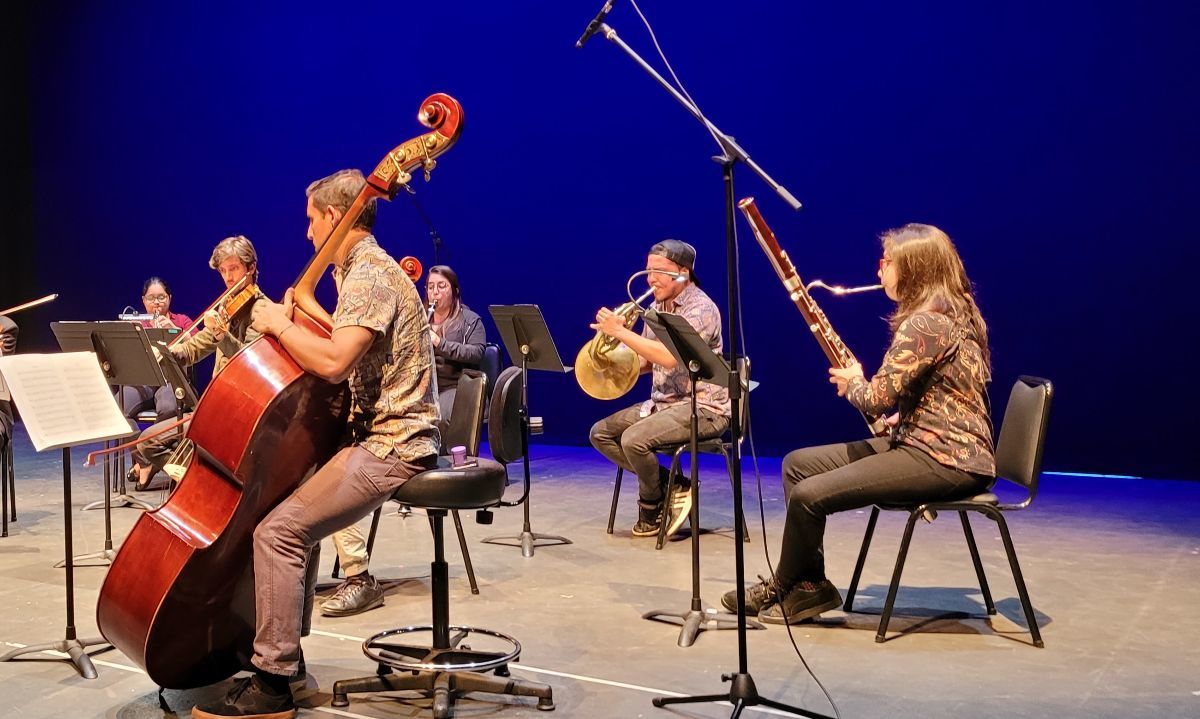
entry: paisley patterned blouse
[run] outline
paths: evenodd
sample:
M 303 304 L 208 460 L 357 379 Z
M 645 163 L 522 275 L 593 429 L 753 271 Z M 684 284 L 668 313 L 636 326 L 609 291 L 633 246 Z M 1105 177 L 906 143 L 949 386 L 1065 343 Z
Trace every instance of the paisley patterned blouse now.
M 883 415 L 894 407 L 899 408 L 900 420 L 892 435 L 892 445 L 903 444 L 920 449 L 945 466 L 976 474 L 995 476 L 992 423 L 986 385 L 992 378 L 972 329 L 958 325 L 944 314 L 924 311 L 915 313 L 900 325 L 877 373 L 869 380 L 853 378 L 847 386 L 846 398 L 857 408 L 870 415 Z

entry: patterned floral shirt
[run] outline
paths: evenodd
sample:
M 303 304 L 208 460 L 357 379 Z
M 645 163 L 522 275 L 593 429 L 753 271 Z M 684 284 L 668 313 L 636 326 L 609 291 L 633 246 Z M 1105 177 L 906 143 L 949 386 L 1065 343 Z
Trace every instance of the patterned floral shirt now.
M 333 271 L 338 290 L 338 304 L 333 316 L 333 329 L 350 326 L 364 327 L 375 333 L 371 345 L 350 374 L 349 381 L 352 397 L 350 424 L 353 440 L 382 460 L 394 451 L 398 458 L 411 462 L 438 452 L 440 438 L 436 423 L 439 417 L 432 345 L 426 311 L 413 283 L 372 236 L 366 236 L 351 249 L 343 265 Z
M 673 307 L 667 308 L 665 303 L 654 303 L 654 309 L 661 312 L 673 312 L 683 317 L 688 322 L 715 353 L 720 354 L 723 349 L 720 312 L 714 302 L 697 286 L 689 283 L 672 301 Z M 652 369 L 652 397 L 643 404 L 641 410 L 643 415 L 681 403 L 690 402 L 690 379 L 686 367 L 678 366 L 672 370 L 654 363 Z M 707 382 L 698 382 L 697 387 L 697 407 L 725 417 L 732 415 L 727 388 Z M 653 331 L 643 323 L 642 336 L 657 340 Z
M 260 337 L 261 333 L 251 327 L 251 320 L 254 304 L 267 298 L 259 289 L 253 300 L 239 311 L 229 322 L 229 329 L 220 340 L 216 340 L 214 332 L 206 327 L 192 337 L 179 343 L 172 351 L 183 358 L 183 362 L 188 365 L 195 364 L 215 351 L 216 355 L 213 371 L 214 379 L 228 363 L 230 358 L 242 348 Z
M 869 380 L 854 378 L 848 385 L 846 397 L 857 408 L 867 414 L 880 416 L 897 406 L 901 417 L 892 437 L 893 444 L 904 444 L 922 450 L 942 465 L 977 474 L 995 476 L 992 423 L 986 386 L 992 377 L 973 332 L 969 327 L 958 326 L 946 315 L 927 311 L 914 313 L 900 325 L 877 373 Z

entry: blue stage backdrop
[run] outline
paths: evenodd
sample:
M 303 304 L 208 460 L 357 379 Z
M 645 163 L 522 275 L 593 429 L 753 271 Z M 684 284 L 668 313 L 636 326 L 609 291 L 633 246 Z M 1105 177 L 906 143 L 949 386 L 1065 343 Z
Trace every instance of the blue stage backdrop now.
M 222 288 L 206 264 L 213 244 L 231 234 L 246 234 L 260 249 L 263 289 L 278 298 L 307 260 L 303 190 L 309 181 L 348 166 L 369 170 L 390 148 L 423 131 L 414 118 L 422 98 L 438 90 L 454 95 L 466 108 L 463 138 L 414 189 L 444 240 L 441 258 L 460 272 L 467 304 L 485 315 L 489 304 L 540 304 L 567 364 L 593 333 L 587 326 L 598 307 L 622 302 L 626 277 L 642 267 L 649 245 L 668 236 L 695 244 L 703 287 L 723 306 L 727 299 L 722 186 L 712 138 L 618 48 L 597 36 L 581 51 L 572 45 L 601 1 L 460 3 L 451 11 L 419 3 L 49 3 L 34 11 L 30 55 L 38 289 L 62 293 L 54 308 L 29 314 L 31 343 L 46 342 L 49 319 L 110 319 L 127 304 L 137 306 L 143 278 L 160 274 L 173 284 L 175 309 L 197 315 Z M 737 196 L 753 195 L 804 278 L 851 284 L 874 283 L 880 231 L 912 221 L 935 223 L 955 237 L 992 328 L 997 420 L 1018 374 L 1048 376 L 1058 388 L 1045 468 L 1175 478 L 1200 476 L 1182 446 L 1195 433 L 1198 393 L 1189 381 L 1194 330 L 1184 319 L 1195 282 L 1194 205 L 1198 193 L 1197 6 L 1191 3 L 851 3 L 642 1 L 664 49 L 695 100 L 805 205 L 794 214 L 745 168 L 737 173 Z M 823 357 L 739 216 L 744 343 L 761 386 L 753 395 L 753 433 L 760 453 L 862 436 L 862 420 L 828 385 Z M 648 394 L 646 378 L 620 402 L 594 402 L 566 375 L 531 377 L 531 410 L 545 419 L 545 442 L 584 444 L 592 421 Z M 850 346 L 872 371 L 887 341 L 888 300 L 877 294 L 817 298 Z M 390 253 L 434 263 L 431 237 L 408 198 L 380 208 L 377 234 Z M 648 34 L 630 4 L 620 0 L 608 22 L 659 68 Z

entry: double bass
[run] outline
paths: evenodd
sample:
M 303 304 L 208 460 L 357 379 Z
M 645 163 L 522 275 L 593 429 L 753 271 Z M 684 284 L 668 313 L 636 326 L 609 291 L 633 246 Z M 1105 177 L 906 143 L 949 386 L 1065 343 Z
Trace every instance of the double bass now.
M 332 384 L 304 371 L 272 336 L 263 336 L 241 350 L 208 387 L 195 408 L 188 435 L 194 444 L 194 456 L 178 488 L 162 506 L 140 516 L 110 568 L 98 597 L 97 619 L 100 632 L 162 688 L 184 689 L 213 684 L 247 667 L 255 631 L 252 535 L 260 520 L 338 450 L 350 409 L 347 383 Z M 455 144 L 462 130 L 463 112 L 456 100 L 440 92 L 424 100 L 418 118 L 431 131 L 405 142 L 387 154 L 368 177 L 366 186 L 306 267 L 295 286 L 295 323 L 320 336 L 331 336 L 332 317 L 314 299 L 316 283 L 332 263 L 353 224 L 371 199 L 392 197 L 419 167 L 428 175 L 437 157 Z

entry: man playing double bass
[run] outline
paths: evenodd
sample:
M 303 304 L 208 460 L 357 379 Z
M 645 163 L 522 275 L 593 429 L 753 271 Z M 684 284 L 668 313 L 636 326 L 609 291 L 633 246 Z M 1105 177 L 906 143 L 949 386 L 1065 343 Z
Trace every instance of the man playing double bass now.
M 239 679 L 222 700 L 193 710 L 193 717 L 265 717 L 284 719 L 296 713 L 289 685 L 304 674 L 299 642 L 310 621 L 319 540 L 369 514 L 414 474 L 435 467 L 440 438 L 436 426 L 438 411 L 433 356 L 425 309 L 411 280 L 371 236 L 376 202 L 371 200 L 338 250 L 333 274 L 339 292 L 330 339 L 319 337 L 292 322 L 293 301 L 290 289 L 281 304 L 260 301 L 253 310 L 253 328 L 274 337 L 304 370 L 334 383 L 348 379 L 352 397 L 348 444 L 265 517 L 254 532 L 254 566 L 256 601 L 256 631 L 252 655 L 253 675 Z M 345 169 L 307 187 L 308 240 L 321 247 L 365 185 L 362 173 Z

